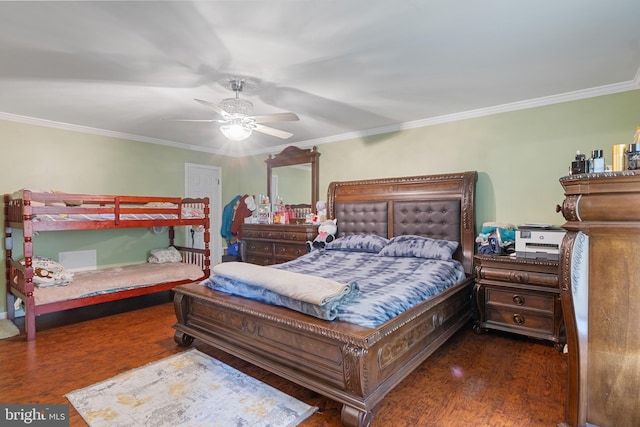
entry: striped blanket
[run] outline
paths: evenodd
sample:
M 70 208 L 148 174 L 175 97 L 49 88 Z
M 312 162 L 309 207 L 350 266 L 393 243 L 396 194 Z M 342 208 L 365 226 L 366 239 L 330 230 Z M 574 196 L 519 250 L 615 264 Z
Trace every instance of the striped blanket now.
M 346 296 L 324 306 L 309 303 L 288 297 L 254 283 L 247 283 L 237 279 L 216 274 L 214 269 L 210 278 L 202 284 L 219 291 L 280 305 L 328 320 L 341 320 L 367 327 L 375 327 L 452 286 L 465 278 L 463 267 L 457 260 L 440 260 L 412 257 L 388 257 L 370 253 L 329 250 L 312 252 L 290 262 L 269 267 L 261 267 L 264 277 L 284 271 L 310 276 L 309 283 L 313 281 L 312 277 L 320 277 L 334 281 L 340 284 L 348 284 L 353 288 Z

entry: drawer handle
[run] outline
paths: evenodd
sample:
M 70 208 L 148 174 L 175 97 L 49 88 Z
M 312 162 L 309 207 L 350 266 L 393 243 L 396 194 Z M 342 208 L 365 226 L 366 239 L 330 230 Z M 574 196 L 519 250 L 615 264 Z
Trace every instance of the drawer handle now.
M 513 297 L 513 301 L 516 305 L 520 306 L 524 305 L 525 301 L 525 300 L 522 296 L 518 295 L 514 295 Z
M 279 249 L 279 253 L 282 254 L 283 254 L 287 251 L 286 250 L 284 247 L 280 247 Z
M 520 283 L 528 283 L 529 281 L 529 275 L 526 273 L 513 273 L 513 278 L 515 282 Z
M 514 314 L 513 316 L 513 320 L 516 324 L 521 325 L 525 323 L 525 317 L 519 314 Z

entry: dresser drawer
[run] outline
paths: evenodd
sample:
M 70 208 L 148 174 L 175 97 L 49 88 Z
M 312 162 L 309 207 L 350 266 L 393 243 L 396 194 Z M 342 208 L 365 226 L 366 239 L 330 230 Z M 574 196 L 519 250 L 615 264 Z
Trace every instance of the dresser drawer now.
M 554 294 L 548 293 L 529 292 L 518 289 L 506 289 L 490 287 L 485 287 L 485 304 L 489 306 L 494 304 L 513 307 L 513 309 L 521 308 L 533 309 L 547 312 L 550 314 L 554 314 L 555 300 L 556 298 Z
M 262 232 L 261 230 L 257 229 L 248 229 L 245 224 L 242 229 L 242 236 L 243 240 L 246 240 L 252 238 L 261 238 Z
M 273 243 L 269 242 L 258 241 L 248 240 L 246 243 L 246 250 L 247 254 L 259 254 L 267 256 L 273 255 Z
M 271 256 L 263 256 L 252 254 L 247 254 L 245 261 L 245 262 L 253 264 L 266 266 L 275 264 L 275 259 Z
M 306 242 L 314 239 L 317 234 L 317 225 L 305 224 L 242 224 L 243 254 L 243 260 L 250 263 L 254 263 L 262 265 L 269 265 L 276 264 L 292 260 L 307 253 L 306 246 Z
M 287 244 L 275 243 L 274 252 L 275 257 L 279 258 L 283 258 L 288 260 L 297 258 L 307 253 L 306 245 L 302 244 Z
M 272 229 L 266 228 L 268 229 L 249 229 L 243 230 L 243 238 L 245 239 L 249 238 L 262 239 L 274 240 L 279 239 L 283 239 L 285 234 L 284 232 L 276 229 Z
M 300 242 L 305 242 L 309 240 L 313 240 L 315 237 L 315 235 L 311 233 L 297 232 L 285 232 L 284 235 L 284 240 Z
M 547 316 L 540 314 L 532 313 L 525 310 L 518 311 L 490 306 L 486 307 L 486 322 L 495 326 L 503 325 L 507 328 L 501 328 L 507 330 L 514 328 L 531 331 L 533 333 L 541 333 L 553 335 L 555 330 L 555 319 L 551 316 Z

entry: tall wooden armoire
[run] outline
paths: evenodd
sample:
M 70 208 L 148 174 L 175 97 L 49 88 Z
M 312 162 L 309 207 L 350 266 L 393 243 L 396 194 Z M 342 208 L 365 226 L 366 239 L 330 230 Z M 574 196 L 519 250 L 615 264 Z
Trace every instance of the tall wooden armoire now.
M 567 330 L 569 378 L 565 426 L 634 427 L 640 426 L 640 170 L 566 176 L 559 180 L 565 191 L 565 200 L 560 208 L 566 221 L 563 227 L 568 231 L 562 245 L 560 264 L 561 301 Z

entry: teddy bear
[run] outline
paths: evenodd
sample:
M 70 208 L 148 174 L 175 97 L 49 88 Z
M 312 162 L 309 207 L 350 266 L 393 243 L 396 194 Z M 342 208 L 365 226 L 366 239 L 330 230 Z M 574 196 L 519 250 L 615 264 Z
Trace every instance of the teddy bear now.
M 38 287 L 61 286 L 65 286 L 72 282 L 74 274 L 70 272 L 67 272 L 63 265 L 49 258 L 37 256 L 32 258 L 33 274 L 33 283 Z M 24 259 L 20 262 L 24 264 Z
M 314 240 L 306 242 L 307 251 L 310 252 L 314 249 L 324 249 L 327 243 L 329 243 L 335 240 L 335 235 L 337 231 L 337 219 L 331 220 L 326 220 L 321 223 L 318 227 L 318 234 Z

